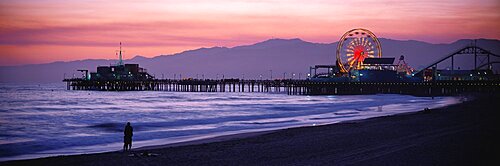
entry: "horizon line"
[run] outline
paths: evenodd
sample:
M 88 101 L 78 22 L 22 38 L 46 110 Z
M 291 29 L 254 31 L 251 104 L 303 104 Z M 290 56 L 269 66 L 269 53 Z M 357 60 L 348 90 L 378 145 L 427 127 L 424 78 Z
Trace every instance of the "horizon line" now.
M 252 46 L 257 44 L 262 43 L 273 40 L 299 40 L 306 43 L 318 44 L 322 44 L 326 45 L 338 43 L 338 41 L 327 43 L 307 41 L 298 37 L 296 38 L 271 38 L 252 43 L 253 44 L 244 44 L 236 46 L 221 46 L 203 47 L 199 47 L 168 54 L 159 54 L 153 57 L 149 57 L 143 56 L 139 54 L 134 55 L 133 57 L 128 59 L 123 60 L 131 60 L 139 56 L 140 57 L 150 59 L 163 56 L 175 56 L 186 52 L 195 51 L 203 49 L 219 48 L 223 48 L 232 49 L 238 47 Z M 425 41 L 410 39 L 393 39 L 389 38 L 379 37 L 378 39 L 392 40 L 406 42 L 411 41 L 424 43 L 434 45 L 441 45 L 445 44 L 446 45 L 455 43 L 462 40 L 493 40 L 500 41 L 500 39 L 486 38 L 468 39 L 466 38 L 458 39 L 452 42 L 446 43 L 434 43 Z M 0 67 L 14 67 L 34 65 L 39 65 L 55 63 L 64 63 L 80 61 L 91 60 L 118 60 L 118 58 L 114 59 L 87 58 L 88 59 L 79 59 L 66 61 L 62 60 L 58 60 L 49 62 L 39 63 L 22 64 L 14 65 L 0 65 Z M 142 47 L 140 46 L 131 46 L 134 47 Z M 124 43 L 123 41 L 118 43 Z M 108 46 L 102 46 L 105 47 L 110 47 Z

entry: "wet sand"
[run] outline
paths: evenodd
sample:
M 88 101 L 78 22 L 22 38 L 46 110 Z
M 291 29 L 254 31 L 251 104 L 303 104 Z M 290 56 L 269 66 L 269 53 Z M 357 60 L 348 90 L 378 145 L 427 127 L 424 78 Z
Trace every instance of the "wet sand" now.
M 495 158 L 500 147 L 498 142 L 500 130 L 500 96 L 482 96 L 475 100 L 447 107 L 425 111 L 388 116 L 321 126 L 301 127 L 268 132 L 251 133 L 220 137 L 171 145 L 156 146 L 136 149 L 131 152 L 111 152 L 105 153 L 50 157 L 46 158 L 4 162 L 0 165 L 499 165 L 500 161 Z M 140 155 L 149 153 L 154 155 Z

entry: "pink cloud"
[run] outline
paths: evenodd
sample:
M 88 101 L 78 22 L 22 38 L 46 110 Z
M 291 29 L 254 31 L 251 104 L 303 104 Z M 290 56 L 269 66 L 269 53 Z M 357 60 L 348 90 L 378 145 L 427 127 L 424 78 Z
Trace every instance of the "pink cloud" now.
M 38 1 L 15 1 L 7 0 L 0 2 L 0 46 L 4 53 L 1 57 L 4 64 L 18 64 L 23 62 L 45 62 L 53 60 L 68 60 L 114 56 L 109 50 L 115 51 L 117 42 L 126 42 L 131 54 L 139 54 L 149 56 L 179 52 L 185 49 L 194 49 L 200 47 L 223 46 L 229 47 L 253 43 L 271 38 L 301 38 L 309 41 L 326 43 L 335 42 L 346 31 L 352 28 L 361 27 L 370 29 L 380 37 L 399 39 L 412 39 L 435 43 L 447 43 L 463 38 L 500 38 L 500 13 L 495 12 L 500 6 L 500 2 L 487 0 L 473 1 L 411 1 L 407 0 L 397 1 L 386 0 L 378 1 L 365 1 L 357 0 L 345 2 L 317 0 L 305 2 L 294 0 L 284 2 L 271 0 L 257 1 L 230 1 L 226 0 L 204 1 L 158 1 L 154 0 L 142 1 L 125 0 L 100 2 L 82 1 L 77 2 L 52 0 Z M 39 51 L 43 58 L 33 57 L 28 53 Z M 85 52 L 74 56 L 75 52 Z

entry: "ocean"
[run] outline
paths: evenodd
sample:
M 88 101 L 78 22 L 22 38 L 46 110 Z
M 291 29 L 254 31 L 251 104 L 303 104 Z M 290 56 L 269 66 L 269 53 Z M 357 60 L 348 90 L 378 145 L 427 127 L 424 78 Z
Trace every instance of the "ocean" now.
M 302 126 L 311 126 L 329 124 L 350 120 L 356 120 L 422 110 L 426 108 L 434 108 L 459 103 L 456 97 L 418 97 L 406 95 L 386 94 L 370 95 L 320 96 L 296 96 L 279 93 L 248 93 L 228 92 L 222 93 L 190 92 L 139 91 L 119 92 L 97 91 L 67 91 L 64 83 L 53 84 L 0 84 L 0 161 L 35 158 L 51 156 L 114 151 L 121 150 L 123 146 L 123 130 L 126 123 L 130 122 L 134 128 L 133 148 L 148 146 L 168 144 L 241 133 L 272 130 Z

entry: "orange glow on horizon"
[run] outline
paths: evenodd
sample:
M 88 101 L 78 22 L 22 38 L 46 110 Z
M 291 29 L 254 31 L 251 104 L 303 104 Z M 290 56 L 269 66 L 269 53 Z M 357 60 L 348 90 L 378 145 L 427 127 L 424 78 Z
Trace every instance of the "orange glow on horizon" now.
M 230 1 L 226 0 L 200 1 L 195 0 L 179 1 L 169 0 L 165 1 L 149 0 L 144 1 L 126 0 L 97 1 L 85 0 L 76 2 L 52 0 L 29 0 L 25 1 L 5 0 L 0 2 L 0 41 L 1 57 L 0 66 L 86 59 L 116 59 L 114 52 L 118 47 L 119 42 L 124 42 L 125 60 L 137 55 L 152 57 L 162 54 L 171 54 L 202 47 L 224 46 L 229 47 L 251 44 L 272 38 L 300 38 L 309 42 L 333 43 L 346 31 L 353 28 L 361 27 L 369 29 L 382 38 L 419 40 L 432 43 L 447 43 L 464 38 L 500 38 L 500 13 L 495 11 L 500 8 L 500 2 L 493 0 L 467 1 L 463 0 L 427 1 L 392 1 L 388 0 L 376 1 L 371 0 L 335 1 L 314 0 L 306 3 L 298 0 L 293 0 L 284 2 L 272 0 L 256 1 L 250 0 Z M 353 7 L 358 12 L 353 12 Z

